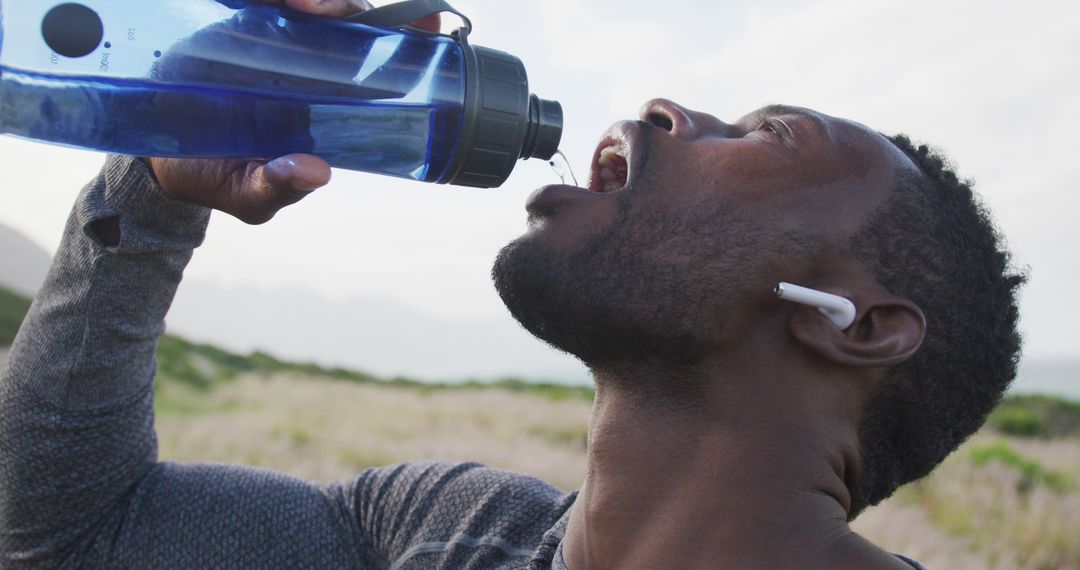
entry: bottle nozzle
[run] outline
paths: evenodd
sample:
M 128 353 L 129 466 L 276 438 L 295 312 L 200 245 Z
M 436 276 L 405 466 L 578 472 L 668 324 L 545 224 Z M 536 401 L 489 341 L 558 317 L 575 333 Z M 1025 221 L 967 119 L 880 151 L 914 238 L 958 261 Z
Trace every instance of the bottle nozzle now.
M 520 158 L 524 159 L 533 158 L 549 159 L 557 152 L 561 138 L 563 127 L 563 114 L 561 106 L 557 101 L 541 99 L 534 94 L 530 95 L 528 123 L 524 144 L 521 151 Z

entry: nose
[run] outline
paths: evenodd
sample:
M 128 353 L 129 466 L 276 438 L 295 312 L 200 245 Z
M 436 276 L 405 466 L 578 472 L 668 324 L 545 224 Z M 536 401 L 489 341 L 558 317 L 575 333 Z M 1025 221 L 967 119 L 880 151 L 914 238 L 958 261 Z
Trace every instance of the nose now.
M 695 138 L 696 130 L 688 110 L 668 99 L 657 98 L 646 102 L 641 108 L 640 117 L 642 121 L 670 132 L 674 137 L 690 139 Z
M 667 131 L 677 138 L 689 140 L 699 137 L 708 131 L 719 130 L 726 132 L 727 125 L 712 116 L 690 110 L 668 99 L 658 98 L 647 101 L 640 109 L 640 119 L 644 122 Z

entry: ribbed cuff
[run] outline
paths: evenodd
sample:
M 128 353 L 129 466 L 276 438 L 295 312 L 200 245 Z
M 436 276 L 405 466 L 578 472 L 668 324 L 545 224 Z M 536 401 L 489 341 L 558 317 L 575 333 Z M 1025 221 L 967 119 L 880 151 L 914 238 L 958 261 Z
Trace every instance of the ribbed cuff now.
M 78 203 L 78 217 L 85 235 L 107 251 L 115 253 L 134 253 L 150 251 L 184 250 L 196 248 L 202 243 L 209 220 L 211 209 L 175 200 L 166 193 L 157 182 L 147 164 L 138 158 L 128 156 L 110 155 L 94 183 L 86 188 Z M 90 228 L 91 223 L 118 216 L 120 228 L 120 243 L 113 247 L 105 247 Z

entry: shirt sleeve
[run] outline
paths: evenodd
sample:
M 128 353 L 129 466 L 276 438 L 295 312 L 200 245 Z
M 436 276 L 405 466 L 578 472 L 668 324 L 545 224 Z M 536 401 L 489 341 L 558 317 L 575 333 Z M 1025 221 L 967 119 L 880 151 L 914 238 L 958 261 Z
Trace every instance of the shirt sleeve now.
M 557 523 L 567 515 L 577 493 L 567 493 L 528 475 L 476 464 L 439 461 L 417 461 L 363 471 L 351 487 L 350 504 L 370 552 L 380 564 L 393 569 L 470 568 L 532 568 L 534 561 L 547 568 L 562 535 Z
M 79 194 L 49 274 L 13 344 L 0 384 L 0 567 L 251 568 L 364 568 L 370 556 L 341 486 L 320 486 L 268 471 L 231 465 L 158 463 L 152 406 L 156 340 L 164 329 L 164 318 L 194 248 L 201 244 L 210 215 L 207 209 L 172 200 L 158 186 L 142 160 L 110 156 L 98 177 Z M 120 243 L 107 246 L 91 228 L 98 221 L 114 218 L 120 223 Z

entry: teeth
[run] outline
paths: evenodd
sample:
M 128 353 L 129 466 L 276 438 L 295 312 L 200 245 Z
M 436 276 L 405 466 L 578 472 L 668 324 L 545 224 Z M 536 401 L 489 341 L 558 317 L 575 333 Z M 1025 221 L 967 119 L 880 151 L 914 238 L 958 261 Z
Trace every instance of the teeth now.
M 603 149 L 600 154 L 599 161 L 600 165 L 609 167 L 613 167 L 617 164 L 616 157 L 619 157 L 618 152 L 614 146 L 610 146 Z
M 622 189 L 625 184 L 628 175 L 626 158 L 619 153 L 618 146 L 612 145 L 602 149 L 598 158 L 598 175 L 602 182 L 599 189 L 600 192 L 613 192 Z

